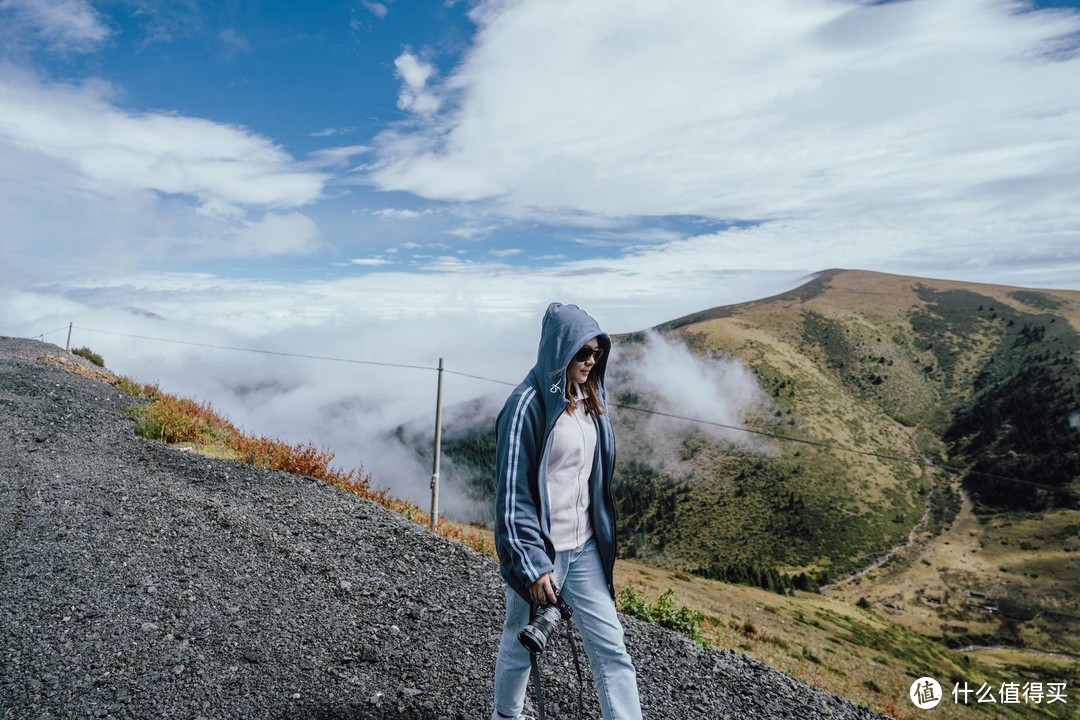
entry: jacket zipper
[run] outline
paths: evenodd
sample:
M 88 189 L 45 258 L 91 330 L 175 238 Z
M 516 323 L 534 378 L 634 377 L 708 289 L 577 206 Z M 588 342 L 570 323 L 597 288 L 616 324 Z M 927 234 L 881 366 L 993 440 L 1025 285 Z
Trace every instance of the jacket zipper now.
M 582 448 L 582 462 L 576 474 L 575 485 L 576 483 L 576 491 L 574 513 L 575 522 L 574 533 L 574 541 L 576 545 L 580 544 L 581 530 L 580 526 L 581 508 L 581 491 L 582 487 L 581 478 L 581 474 L 586 465 L 585 452 L 586 440 L 585 435 L 584 424 L 575 410 L 574 417 L 581 436 Z

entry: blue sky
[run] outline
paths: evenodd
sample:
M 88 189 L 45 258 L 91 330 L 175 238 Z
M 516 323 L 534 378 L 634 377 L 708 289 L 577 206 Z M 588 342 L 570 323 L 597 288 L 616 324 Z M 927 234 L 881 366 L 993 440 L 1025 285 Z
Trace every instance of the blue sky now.
M 1080 289 L 1080 13 L 1076 3 L 999 0 L 672 0 L 644 4 L 615 0 L 208 2 L 201 0 L 0 0 L 0 333 L 64 341 L 57 329 L 76 323 L 75 343 L 94 346 L 117 371 L 213 400 L 236 421 L 259 432 L 363 446 L 355 440 L 431 410 L 430 387 L 390 375 L 344 376 L 320 366 L 229 359 L 94 331 L 432 365 L 442 355 L 457 369 L 514 381 L 531 365 L 540 315 L 550 300 L 579 303 L 613 333 L 636 330 L 709 307 L 763 297 L 795 286 L 816 270 L 840 267 L 1021 286 Z M 482 391 L 474 384 L 447 388 L 459 401 Z M 253 382 L 266 393 L 238 392 Z
M 396 273 L 394 287 L 459 273 L 472 285 L 542 269 L 572 277 L 627 276 L 663 295 L 680 286 L 688 291 L 655 304 L 658 312 L 683 312 L 776 290 L 816 270 L 834 266 L 1032 286 L 1076 287 L 1080 76 L 1077 3 L 950 0 L 896 2 L 768 0 L 758 4 L 685 0 L 628 8 L 614 0 L 591 3 L 522 1 L 167 2 L 155 0 L 0 0 L 1 151 L 5 166 L 8 283 L 26 291 L 69 290 L 127 282 L 153 290 L 151 274 L 201 273 L 230 281 L 304 284 Z M 519 282 L 501 288 L 515 306 Z M 736 292 L 710 294 L 721 279 Z
M 110 36 L 95 57 L 40 54 L 53 76 L 74 79 L 100 74 L 124 89 L 134 109 L 165 110 L 244 126 L 275 140 L 296 158 L 346 139 L 367 141 L 386 126 L 405 117 L 396 106 L 399 84 L 393 61 L 409 46 L 428 49 L 441 63 L 451 64 L 466 47 L 473 28 L 463 11 L 437 2 L 402 3 L 380 18 L 357 2 L 243 2 L 239 3 L 156 3 L 141 11 L 126 3 L 98 6 Z

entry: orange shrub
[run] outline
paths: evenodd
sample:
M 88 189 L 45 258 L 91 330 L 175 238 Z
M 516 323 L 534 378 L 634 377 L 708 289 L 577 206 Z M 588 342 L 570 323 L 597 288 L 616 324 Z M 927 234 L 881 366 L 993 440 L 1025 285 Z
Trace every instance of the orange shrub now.
M 215 434 L 224 431 L 236 431 L 233 427 L 212 409 L 208 403 L 198 403 L 192 399 L 181 398 L 154 390 L 150 404 L 143 406 L 136 406 L 132 414 L 137 423 L 139 433 L 146 437 L 161 440 L 167 443 L 189 442 L 200 443 L 210 442 Z
M 338 487 L 362 494 L 369 491 L 370 475 L 361 467 L 346 471 L 329 466 L 335 454 L 328 449 L 320 449 L 310 443 L 291 444 L 266 437 L 257 437 L 235 432 L 230 436 L 229 443 L 243 461 L 259 466 L 312 477 L 325 481 Z
M 494 543 L 494 537 L 491 531 L 471 525 L 462 525 L 446 523 L 440 523 L 436 532 L 443 537 L 450 539 L 465 545 L 476 551 L 495 557 L 496 553 Z

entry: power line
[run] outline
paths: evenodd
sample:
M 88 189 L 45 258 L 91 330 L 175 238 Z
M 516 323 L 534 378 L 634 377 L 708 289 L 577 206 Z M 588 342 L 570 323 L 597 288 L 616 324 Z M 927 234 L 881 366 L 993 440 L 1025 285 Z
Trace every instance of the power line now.
M 62 328 L 55 329 L 42 334 L 41 337 L 43 337 L 60 332 L 61 332 L 68 328 L 60 327 Z
M 477 375 L 470 374 L 452 370 L 444 369 L 444 372 L 447 373 L 465 377 L 494 383 L 506 386 L 516 387 L 517 383 L 513 383 L 505 381 L 498 380 Z
M 294 353 L 259 349 L 236 347 L 152 337 L 92 329 L 76 325 L 77 329 L 103 334 L 161 342 L 223 350 L 246 352 L 276 356 L 329 361 L 356 364 L 438 371 L 436 367 L 418 365 L 371 361 Z
M 889 454 L 857 449 L 811 439 L 794 437 L 771 432 L 736 426 L 634 406 L 615 403 L 608 403 L 613 407 L 695 423 L 763 436 L 782 441 L 804 444 L 823 448 L 925 467 L 959 475 L 968 474 L 1046 489 L 1062 493 L 1066 488 L 1026 480 Z M 295 353 L 193 342 L 100 330 L 76 326 L 81 330 L 102 334 L 182 345 L 269 355 L 355 364 L 433 371 L 438 372 L 439 368 L 430 366 L 372 361 Z M 518 384 L 483 376 L 451 370 L 443 369 L 448 374 L 514 387 Z M 51 334 L 67 328 L 61 328 L 46 334 Z
M 43 339 L 48 336 L 64 330 L 69 329 L 66 327 L 63 327 L 43 333 L 32 336 L 38 339 Z

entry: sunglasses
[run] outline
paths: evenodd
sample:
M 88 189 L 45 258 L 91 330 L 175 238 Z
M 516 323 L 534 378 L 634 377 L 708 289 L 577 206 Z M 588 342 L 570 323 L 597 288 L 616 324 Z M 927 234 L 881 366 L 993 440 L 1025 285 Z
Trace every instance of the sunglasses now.
M 573 361 L 580 363 L 586 363 L 590 357 L 597 361 L 602 357 L 604 352 L 602 348 L 596 348 L 594 349 L 588 346 L 583 346 L 573 357 Z

